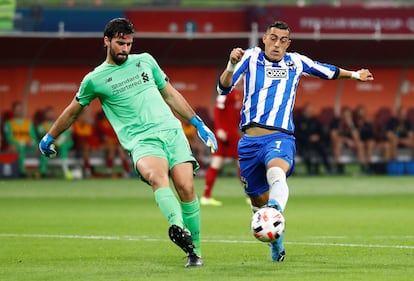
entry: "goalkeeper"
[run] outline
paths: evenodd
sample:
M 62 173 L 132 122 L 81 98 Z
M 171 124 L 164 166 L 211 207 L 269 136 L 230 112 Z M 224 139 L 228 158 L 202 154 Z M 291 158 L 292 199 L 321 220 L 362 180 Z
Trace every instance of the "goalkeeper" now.
M 100 101 L 104 112 L 115 131 L 121 144 L 131 155 L 135 168 L 141 179 L 151 185 L 158 206 L 170 225 L 169 238 L 187 254 L 186 267 L 202 266 L 200 243 L 200 208 L 194 187 L 194 172 L 199 166 L 192 154 L 180 122 L 174 115 L 171 109 L 195 126 L 201 139 L 214 152 L 218 148 L 214 134 L 203 123 L 180 93 L 170 84 L 168 78 L 151 55 L 147 53 L 130 54 L 135 30 L 131 22 L 123 18 L 118 18 L 110 21 L 106 26 L 104 32 L 104 45 L 106 49 L 106 60 L 84 77 L 76 97 L 65 109 L 39 144 L 40 151 L 46 156 L 53 157 L 56 153 L 53 142 L 59 135 L 71 126 L 83 109 L 97 97 Z M 178 201 L 170 186 L 169 174 L 178 195 Z

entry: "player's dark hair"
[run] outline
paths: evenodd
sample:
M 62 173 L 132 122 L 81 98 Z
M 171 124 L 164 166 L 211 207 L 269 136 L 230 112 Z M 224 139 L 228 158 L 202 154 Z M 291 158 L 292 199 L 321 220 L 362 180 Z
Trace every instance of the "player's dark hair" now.
M 125 35 L 131 34 L 135 33 L 133 24 L 127 19 L 125 18 L 115 18 L 108 22 L 104 30 L 104 36 L 108 37 L 110 40 L 115 37 L 122 37 Z
M 265 30 L 268 31 L 272 28 L 277 28 L 283 30 L 288 30 L 290 33 L 290 29 L 287 23 L 282 21 L 275 21 L 268 25 L 267 29 Z

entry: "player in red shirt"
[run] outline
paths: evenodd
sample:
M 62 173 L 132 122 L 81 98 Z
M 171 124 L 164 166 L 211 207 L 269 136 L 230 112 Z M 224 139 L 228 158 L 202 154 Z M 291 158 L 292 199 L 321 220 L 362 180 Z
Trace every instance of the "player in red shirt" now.
M 231 158 L 237 160 L 238 156 L 237 148 L 240 137 L 239 122 L 240 124 L 240 112 L 242 104 L 242 92 L 238 89 L 234 89 L 230 94 L 217 96 L 214 111 L 214 132 L 217 138 L 218 146 L 217 152 L 211 155 L 211 162 L 209 167 L 207 170 L 205 178 L 205 186 L 204 193 L 200 201 L 201 206 L 202 205 L 222 206 L 222 202 L 215 199 L 211 196 L 215 181 L 224 163 L 225 158 Z

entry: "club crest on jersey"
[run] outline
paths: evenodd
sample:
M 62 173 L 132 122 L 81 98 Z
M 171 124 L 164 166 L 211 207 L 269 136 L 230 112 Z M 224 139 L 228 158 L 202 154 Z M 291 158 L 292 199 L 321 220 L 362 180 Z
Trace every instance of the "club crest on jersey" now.
M 296 69 L 296 66 L 294 62 L 292 61 L 286 61 L 286 66 L 289 68 L 287 69 L 294 70 Z
M 287 69 L 280 68 L 268 67 L 265 69 L 266 77 L 271 78 L 286 78 L 288 77 L 288 73 Z

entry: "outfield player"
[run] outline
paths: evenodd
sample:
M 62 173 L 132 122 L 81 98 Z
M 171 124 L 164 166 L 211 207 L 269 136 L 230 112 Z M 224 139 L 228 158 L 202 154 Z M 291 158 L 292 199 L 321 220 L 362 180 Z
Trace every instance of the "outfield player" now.
M 186 267 L 202 266 L 200 243 L 200 209 L 194 186 L 194 171 L 198 168 L 198 164 L 192 154 L 179 120 L 173 114 L 172 109 L 183 118 L 189 120 L 198 130 L 198 135 L 214 152 L 217 148 L 215 136 L 193 110 L 184 98 L 170 83 L 168 78 L 151 55 L 147 53 L 130 54 L 134 35 L 134 27 L 128 19 L 118 18 L 110 21 L 105 27 L 103 40 L 106 51 L 106 60 L 85 76 L 75 98 L 65 109 L 48 132 L 42 139 L 39 145 L 41 152 L 47 156 L 56 156 L 56 151 L 53 142 L 60 134 L 71 126 L 86 105 L 96 98 L 100 100 L 104 112 L 114 129 L 122 146 L 129 152 L 139 176 L 152 187 L 157 205 L 170 224 L 169 235 L 171 240 L 187 253 Z M 179 197 L 179 202 L 170 187 L 169 174 Z
M 219 94 L 224 95 L 228 94 L 239 80 L 243 78 L 245 91 L 241 116 L 241 129 L 244 133 L 239 142 L 238 150 L 239 156 L 241 179 L 244 185 L 246 194 L 250 197 L 253 211 L 266 206 L 274 207 L 284 212 L 288 199 L 289 190 L 286 179 L 292 172 L 294 168 L 295 147 L 294 128 L 292 117 L 296 91 L 299 80 L 302 75 L 309 75 L 325 79 L 334 79 L 347 78 L 362 81 L 368 81 L 373 80 L 373 76 L 367 68 L 356 71 L 345 70 L 333 65 L 318 62 L 297 53 L 286 52 L 291 42 L 289 26 L 285 23 L 278 21 L 270 24 L 261 38 L 265 48 L 254 47 L 246 50 L 235 48 L 231 51 L 226 69 L 221 75 L 217 87 Z M 285 250 L 283 244 L 283 236 L 271 244 L 270 242 L 271 256 L 273 261 L 283 261 L 285 257 Z
M 211 155 L 211 163 L 207 170 L 205 177 L 205 186 L 203 194 L 200 200 L 201 205 L 221 206 L 222 202 L 212 197 L 212 192 L 216 178 L 222 167 L 223 167 L 225 158 L 230 158 L 235 159 L 238 165 L 237 143 L 240 137 L 240 132 L 239 127 L 242 92 L 237 89 L 233 89 L 232 92 L 227 95 L 220 95 L 216 97 L 216 101 L 214 109 L 214 132 L 217 138 L 218 144 L 218 148 L 217 152 Z

